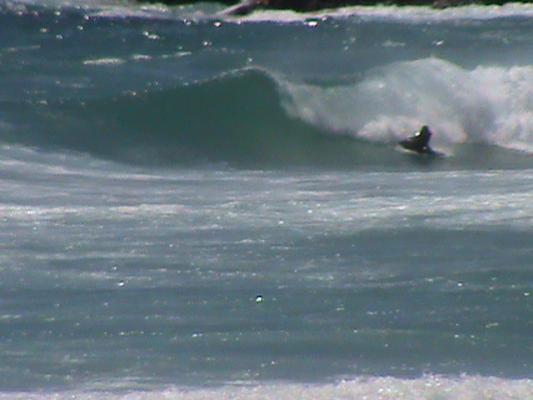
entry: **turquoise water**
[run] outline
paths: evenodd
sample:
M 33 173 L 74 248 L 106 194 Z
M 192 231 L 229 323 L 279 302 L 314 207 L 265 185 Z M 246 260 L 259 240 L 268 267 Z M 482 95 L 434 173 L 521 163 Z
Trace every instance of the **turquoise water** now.
M 217 398 L 532 399 L 533 183 L 533 87 L 532 6 L 472 7 L 440 11 L 418 8 L 353 8 L 326 14 L 259 13 L 242 20 L 218 17 L 221 6 L 144 7 L 126 2 L 58 2 L 0 1 L 0 379 L 0 398 L 41 399 L 64 398 Z M 423 158 L 400 152 L 394 143 L 426 123 L 435 131 L 433 144 L 445 157 Z

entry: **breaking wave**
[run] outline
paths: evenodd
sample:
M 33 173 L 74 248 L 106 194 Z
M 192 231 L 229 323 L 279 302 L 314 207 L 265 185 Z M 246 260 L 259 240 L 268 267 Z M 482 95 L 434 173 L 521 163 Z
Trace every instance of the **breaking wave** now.
M 395 142 L 424 124 L 429 124 L 436 131 L 435 144 L 448 145 L 467 143 L 481 143 L 533 153 L 533 67 L 479 67 L 470 71 L 439 59 L 424 59 L 415 61 L 392 64 L 375 70 L 361 80 L 350 85 L 327 88 L 305 85 L 287 85 L 287 91 L 293 99 L 288 106 L 293 115 L 332 132 L 346 132 L 354 136 L 378 142 Z
M 395 150 L 395 143 L 426 123 L 435 131 L 433 146 L 449 155 L 441 164 L 450 167 L 475 167 L 528 168 L 533 165 L 533 70 L 532 66 L 512 67 L 479 67 L 468 71 L 446 61 L 434 58 L 390 64 L 340 84 L 293 82 L 262 69 L 246 69 L 224 74 L 214 79 L 158 91 L 132 92 L 118 96 L 88 100 L 75 99 L 37 104 L 3 103 L 8 115 L 32 115 L 23 123 L 19 121 L 17 129 L 2 129 L 0 140 L 34 146 L 65 148 L 93 154 L 100 157 L 137 162 L 173 164 L 196 162 L 225 162 L 238 165 L 264 165 L 393 166 L 412 165 L 414 158 Z

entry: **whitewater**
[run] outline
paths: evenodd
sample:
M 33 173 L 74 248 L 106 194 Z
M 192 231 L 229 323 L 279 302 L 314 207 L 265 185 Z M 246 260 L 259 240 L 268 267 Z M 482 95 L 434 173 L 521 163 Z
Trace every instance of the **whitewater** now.
M 533 399 L 533 6 L 512 3 L 501 7 L 472 6 L 437 10 L 424 7 L 356 7 L 303 14 L 286 11 L 262 11 L 240 18 L 224 16 L 222 5 L 208 3 L 171 7 L 120 0 L 0 0 L 0 399 L 499 399 Z M 396 144 L 426 124 L 434 131 L 432 146 L 445 156 L 433 158 L 402 152 Z

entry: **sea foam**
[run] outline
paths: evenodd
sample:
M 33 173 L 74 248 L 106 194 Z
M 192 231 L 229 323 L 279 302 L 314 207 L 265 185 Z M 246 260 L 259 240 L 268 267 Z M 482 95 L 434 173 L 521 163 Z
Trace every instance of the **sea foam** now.
M 470 70 L 462 68 L 450 62 L 435 58 L 429 58 L 412 61 L 395 63 L 372 70 L 360 80 L 351 84 L 324 87 L 306 84 L 286 83 L 281 85 L 285 95 L 285 106 L 293 116 L 331 131 L 377 142 L 395 142 L 418 129 L 428 123 L 435 131 L 434 142 L 442 146 L 463 143 L 479 143 L 495 145 L 533 153 L 533 66 L 494 67 L 480 66 Z
M 440 9 L 428 6 L 396 6 L 392 5 L 364 6 L 355 6 L 321 10 L 310 12 L 300 13 L 289 10 L 259 10 L 247 16 L 238 18 L 242 21 L 253 22 L 263 22 L 267 21 L 281 23 L 291 23 L 300 22 L 315 18 L 351 18 L 356 17 L 366 21 L 391 20 L 408 23 L 420 23 L 448 21 L 453 20 L 457 21 L 488 20 L 496 18 L 529 17 L 533 16 L 533 8 L 530 4 L 510 3 L 502 6 L 487 6 L 473 5 Z
M 404 379 L 385 377 L 369 377 L 329 384 L 302 384 L 292 383 L 245 385 L 234 384 L 215 388 L 198 389 L 171 387 L 148 389 L 144 388 L 133 390 L 131 382 L 104 385 L 105 390 L 91 389 L 83 389 L 61 392 L 21 393 L 1 393 L 0 399 L 20 400 L 52 400 L 67 399 L 88 400 L 105 398 L 110 399 L 147 400 L 158 399 L 202 400 L 215 399 L 219 400 L 260 399 L 291 400 L 295 399 L 308 400 L 332 399 L 393 400 L 421 399 L 428 400 L 523 400 L 533 398 L 533 383 L 530 379 L 512 380 L 489 377 L 465 376 L 456 378 L 433 376 L 426 376 L 415 379 Z M 115 389 L 109 390 L 113 385 Z

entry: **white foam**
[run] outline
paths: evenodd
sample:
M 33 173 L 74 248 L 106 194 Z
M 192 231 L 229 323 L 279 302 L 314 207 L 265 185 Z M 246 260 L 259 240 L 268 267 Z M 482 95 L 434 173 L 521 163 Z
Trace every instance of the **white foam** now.
M 249 22 L 260 22 L 267 21 L 279 23 L 289 23 L 302 22 L 307 23 L 309 19 L 313 19 L 313 25 L 323 18 L 334 18 L 338 19 L 355 17 L 364 20 L 383 20 L 404 21 L 408 23 L 418 23 L 457 20 L 485 20 L 497 18 L 518 17 L 533 17 L 533 5 L 521 3 L 511 3 L 500 6 L 483 6 L 475 5 L 437 9 L 427 6 L 356 6 L 321 10 L 313 12 L 300 13 L 289 10 L 259 10 L 247 16 L 241 17 L 225 17 L 228 21 Z M 218 4 L 202 3 L 198 4 L 169 7 L 162 4 L 139 4 L 125 0 L 10 0 L 4 4 L 9 9 L 25 11 L 24 6 L 36 5 L 54 8 L 79 8 L 93 11 L 92 16 L 105 18 L 130 17 L 169 19 L 188 17 L 192 19 L 221 18 L 224 7 Z
M 126 61 L 120 58 L 119 58 L 107 57 L 109 58 L 91 59 L 90 59 L 83 61 L 83 65 L 100 66 L 113 66 L 122 64 Z
M 152 60 L 152 56 L 144 54 L 135 54 L 131 56 L 131 59 L 135 61 L 148 61 Z
M 533 398 L 533 381 L 529 379 L 514 380 L 488 377 L 465 376 L 456 378 L 450 378 L 435 376 L 428 376 L 416 379 L 404 379 L 385 377 L 370 377 L 338 382 L 333 384 L 298 384 L 294 383 L 248 384 L 244 383 L 208 389 L 191 389 L 175 387 L 167 387 L 159 389 L 135 389 L 135 383 L 130 381 L 112 384 L 101 384 L 99 389 L 82 389 L 73 391 L 26 393 L 0 393 L 0 399 L 21 400 L 44 400 L 75 399 L 79 400 L 106 399 L 149 400 L 155 399 L 206 400 L 210 399 L 223 400 L 267 400 L 271 399 L 280 400 L 318 400 L 322 399 L 397 400 L 524 400 Z
M 478 67 L 472 70 L 467 70 L 441 59 L 429 58 L 409 62 L 395 63 L 373 71 L 357 83 L 342 86 L 324 87 L 284 82 L 280 85 L 286 97 L 285 106 L 292 115 L 336 133 L 347 134 L 377 142 L 394 142 L 415 131 L 425 124 L 430 125 L 435 132 L 434 142 L 442 146 L 468 142 L 482 142 L 533 153 L 533 66 L 499 67 Z
M 90 15 L 91 17 L 100 18 L 130 18 L 134 17 L 139 18 L 149 18 L 168 19 L 171 15 L 168 8 L 160 3 L 155 5 L 150 5 L 141 7 L 137 6 L 137 7 L 121 5 L 99 5 Z
M 337 18 L 348 18 L 355 17 L 364 20 L 380 20 L 401 21 L 409 23 L 419 23 L 445 21 L 487 20 L 496 18 L 525 17 L 533 17 L 533 4 L 510 3 L 500 6 L 486 6 L 474 5 L 441 9 L 425 6 L 356 6 L 321 10 L 313 12 L 301 13 L 288 10 L 265 10 L 257 11 L 247 16 L 238 18 L 240 21 L 253 22 L 269 22 L 287 23 L 304 22 L 310 19 Z
M 169 7 L 160 3 L 150 4 L 137 3 L 133 1 L 123 0 L 11 0 L 4 4 L 0 4 L 0 8 L 4 6 L 9 10 L 20 13 L 24 13 L 28 12 L 27 7 L 32 6 L 47 7 L 53 9 L 58 9 L 73 8 L 87 11 L 87 17 L 94 18 L 130 18 L 163 19 L 204 18 L 210 14 L 214 14 L 223 7 L 217 5 L 211 6 L 206 3 L 201 3 L 198 5 L 184 5 L 173 7 Z
M 12 0 L 7 2 L 8 5 L 20 7 L 21 6 L 29 6 L 36 5 L 53 8 L 72 7 L 77 8 L 81 8 L 86 9 L 96 7 L 112 7 L 117 5 L 117 0 Z

